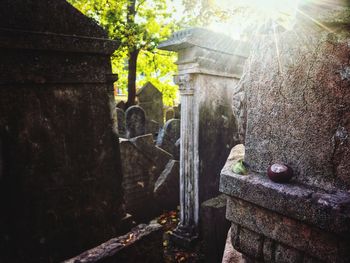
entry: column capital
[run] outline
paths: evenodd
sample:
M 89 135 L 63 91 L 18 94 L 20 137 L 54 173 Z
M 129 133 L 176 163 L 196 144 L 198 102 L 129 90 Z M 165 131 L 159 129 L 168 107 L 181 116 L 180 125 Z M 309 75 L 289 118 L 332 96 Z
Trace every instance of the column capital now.
M 192 95 L 194 94 L 194 90 L 193 79 L 194 79 L 193 74 L 180 74 L 182 75 L 178 75 L 174 76 L 174 81 L 179 87 L 180 95 Z

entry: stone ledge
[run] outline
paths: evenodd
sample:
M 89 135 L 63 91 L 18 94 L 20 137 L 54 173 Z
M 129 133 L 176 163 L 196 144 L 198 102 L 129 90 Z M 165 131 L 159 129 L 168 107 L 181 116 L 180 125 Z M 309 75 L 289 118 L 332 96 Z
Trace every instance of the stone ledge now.
M 66 52 L 99 54 L 110 55 L 118 48 L 119 44 L 117 41 L 101 38 L 72 35 L 68 35 L 45 32 L 37 32 L 0 28 L 0 48 L 16 49 L 39 50 L 62 51 Z
M 309 187 L 292 181 L 287 184 L 280 184 L 272 182 L 267 176 L 251 173 L 247 175 L 239 175 L 232 172 L 231 167 L 234 160 L 228 160 L 221 172 L 220 183 L 220 191 L 226 194 L 249 202 L 286 216 L 299 220 L 343 237 L 348 237 L 350 233 L 350 193 L 341 191 L 336 191 L 332 193 L 328 193 L 322 190 Z
M 203 28 L 197 28 L 195 27 L 176 32 L 171 36 L 171 38 L 161 43 L 157 48 L 172 51 L 177 51 L 191 47 L 196 46 L 222 53 L 239 56 L 245 58 L 249 56 L 249 45 L 245 43 L 235 40 L 226 35 L 208 30 Z

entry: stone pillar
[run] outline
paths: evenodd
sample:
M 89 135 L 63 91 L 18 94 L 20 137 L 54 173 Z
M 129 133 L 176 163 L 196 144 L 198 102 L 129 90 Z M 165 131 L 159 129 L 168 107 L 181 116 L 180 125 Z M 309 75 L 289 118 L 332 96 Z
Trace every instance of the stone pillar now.
M 235 118 L 231 109 L 231 99 L 234 93 L 242 71 L 242 67 L 247 55 L 246 45 L 233 40 L 227 36 L 199 28 L 194 28 L 177 32 L 168 40 L 162 43 L 159 48 L 178 52 L 179 56 L 177 62 L 179 73 L 175 78 L 175 82 L 179 85 L 181 100 L 181 120 L 180 173 L 180 196 L 181 218 L 179 226 L 174 234 L 175 240 L 180 237 L 188 243 L 192 241 L 197 235 L 199 219 L 199 204 L 219 194 L 219 174 L 222 167 L 230 150 L 237 142 L 234 135 L 237 131 Z
M 198 133 L 198 129 L 195 129 L 196 124 L 194 120 L 195 105 L 194 100 L 194 93 L 193 78 L 192 74 L 184 74 L 175 77 L 175 81 L 179 86 L 181 101 L 181 116 L 182 116 L 180 132 L 180 223 L 174 234 L 175 239 L 180 238 L 189 243 L 197 237 L 198 211 Z

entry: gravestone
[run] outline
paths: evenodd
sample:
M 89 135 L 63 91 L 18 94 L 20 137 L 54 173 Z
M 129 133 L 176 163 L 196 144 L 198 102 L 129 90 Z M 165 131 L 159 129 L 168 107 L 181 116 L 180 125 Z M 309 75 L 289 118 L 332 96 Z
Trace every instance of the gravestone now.
M 173 107 L 174 111 L 174 118 L 176 119 L 180 119 L 181 117 L 180 118 L 181 112 L 181 104 L 180 104 L 177 106 Z
M 2 142 L 0 138 L 0 183 L 2 179 L 3 167 L 3 153 L 2 153 L 3 151 L 2 146 Z
M 143 109 L 139 106 L 132 106 L 127 109 L 127 110 L 125 114 L 126 116 L 126 134 L 127 138 L 131 138 L 146 134 L 145 133 L 146 123 L 145 113 Z
M 220 190 L 228 196 L 226 216 L 231 222 L 232 244 L 248 261 L 275 262 L 350 262 L 350 172 L 350 143 L 348 134 L 350 130 L 350 45 L 350 32 L 349 1 L 334 0 L 331 5 L 316 1 L 300 2 L 292 30 L 273 30 L 255 39 L 250 58 L 248 59 L 246 70 L 234 99 L 234 110 L 245 109 L 246 113 L 239 116 L 240 131 L 245 131 L 245 161 L 249 167 L 248 174 L 241 175 L 231 171 L 235 161 L 230 157 L 221 173 Z M 285 163 L 293 169 L 294 177 L 287 183 L 282 184 L 273 182 L 267 175 L 267 167 L 275 163 Z M 278 39 L 278 51 L 276 51 L 276 39 Z M 233 155 L 239 156 L 240 151 Z
M 119 101 L 116 106 L 124 111 L 126 106 L 125 102 L 123 101 Z
M 179 162 L 175 160 L 170 160 L 158 178 L 154 185 L 154 190 L 153 190 L 156 203 L 157 201 L 157 205 L 163 209 L 171 210 L 176 208 L 179 203 Z
M 125 137 L 126 135 L 126 129 L 125 112 L 120 108 L 116 107 L 117 118 L 118 128 L 118 133 L 120 137 Z
M 165 117 L 166 121 L 171 120 L 169 119 L 174 119 L 175 117 L 175 112 L 173 108 L 169 108 L 166 110 Z
M 147 82 L 139 91 L 138 89 L 137 96 L 136 94 L 139 104 L 139 106 L 143 108 L 145 112 L 147 119 L 156 121 L 157 122 L 161 125 L 163 125 L 163 98 L 162 94 L 151 82 Z
M 125 204 L 125 210 L 137 218 L 145 219 L 146 218 L 150 219 L 157 214 L 159 208 L 154 205 L 153 198 L 153 189 L 156 181 L 170 159 L 172 159 L 172 155 L 154 145 L 153 137 L 152 134 L 147 134 L 130 139 L 120 139 L 120 146 L 123 174 L 123 183 L 122 181 Z
M 146 134 L 150 133 L 153 134 L 154 138 L 155 139 L 156 139 L 159 133 L 160 128 L 160 124 L 157 122 L 153 120 L 150 120 L 146 118 Z
M 180 120 L 176 119 L 170 119 L 165 123 L 164 128 L 163 128 L 158 136 L 157 141 L 157 146 L 161 148 L 175 156 L 176 156 L 180 155 L 177 153 L 178 149 L 175 145 L 180 136 Z
M 109 104 L 109 97 L 113 96 L 113 82 L 115 78 L 111 71 L 110 56 L 118 47 L 118 43 L 108 39 L 107 33 L 92 20 L 86 17 L 64 0 L 1 0 L 0 5 L 0 136 L 3 152 L 3 170 L 0 184 L 0 262 L 59 262 L 111 238 L 123 230 L 119 229 L 122 215 L 121 167 L 118 137 L 113 131 L 113 126 Z

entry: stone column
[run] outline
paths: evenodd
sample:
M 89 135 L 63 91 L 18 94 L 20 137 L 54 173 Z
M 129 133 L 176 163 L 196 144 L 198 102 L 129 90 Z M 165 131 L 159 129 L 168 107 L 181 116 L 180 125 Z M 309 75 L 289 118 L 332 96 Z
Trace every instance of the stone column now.
M 198 212 L 198 147 L 195 146 L 198 144 L 198 131 L 195 127 L 195 112 L 193 74 L 184 74 L 175 77 L 175 81 L 179 86 L 181 101 L 181 111 L 180 146 L 180 223 L 173 235 L 175 240 L 180 240 L 184 243 L 189 244 L 197 238 Z
M 201 28 L 192 28 L 187 30 L 177 32 L 169 39 L 159 45 L 160 49 L 178 52 L 178 75 L 174 80 L 180 86 L 181 104 L 181 125 L 180 176 L 180 198 L 181 216 L 180 223 L 173 236 L 175 240 L 182 240 L 181 244 L 189 244 L 196 238 L 199 220 L 199 204 L 209 199 L 219 195 L 219 173 L 231 148 L 238 143 L 234 135 L 237 129 L 231 106 L 231 99 L 236 91 L 236 87 L 242 72 L 244 62 L 248 53 L 247 44 L 235 41 L 227 36 Z

